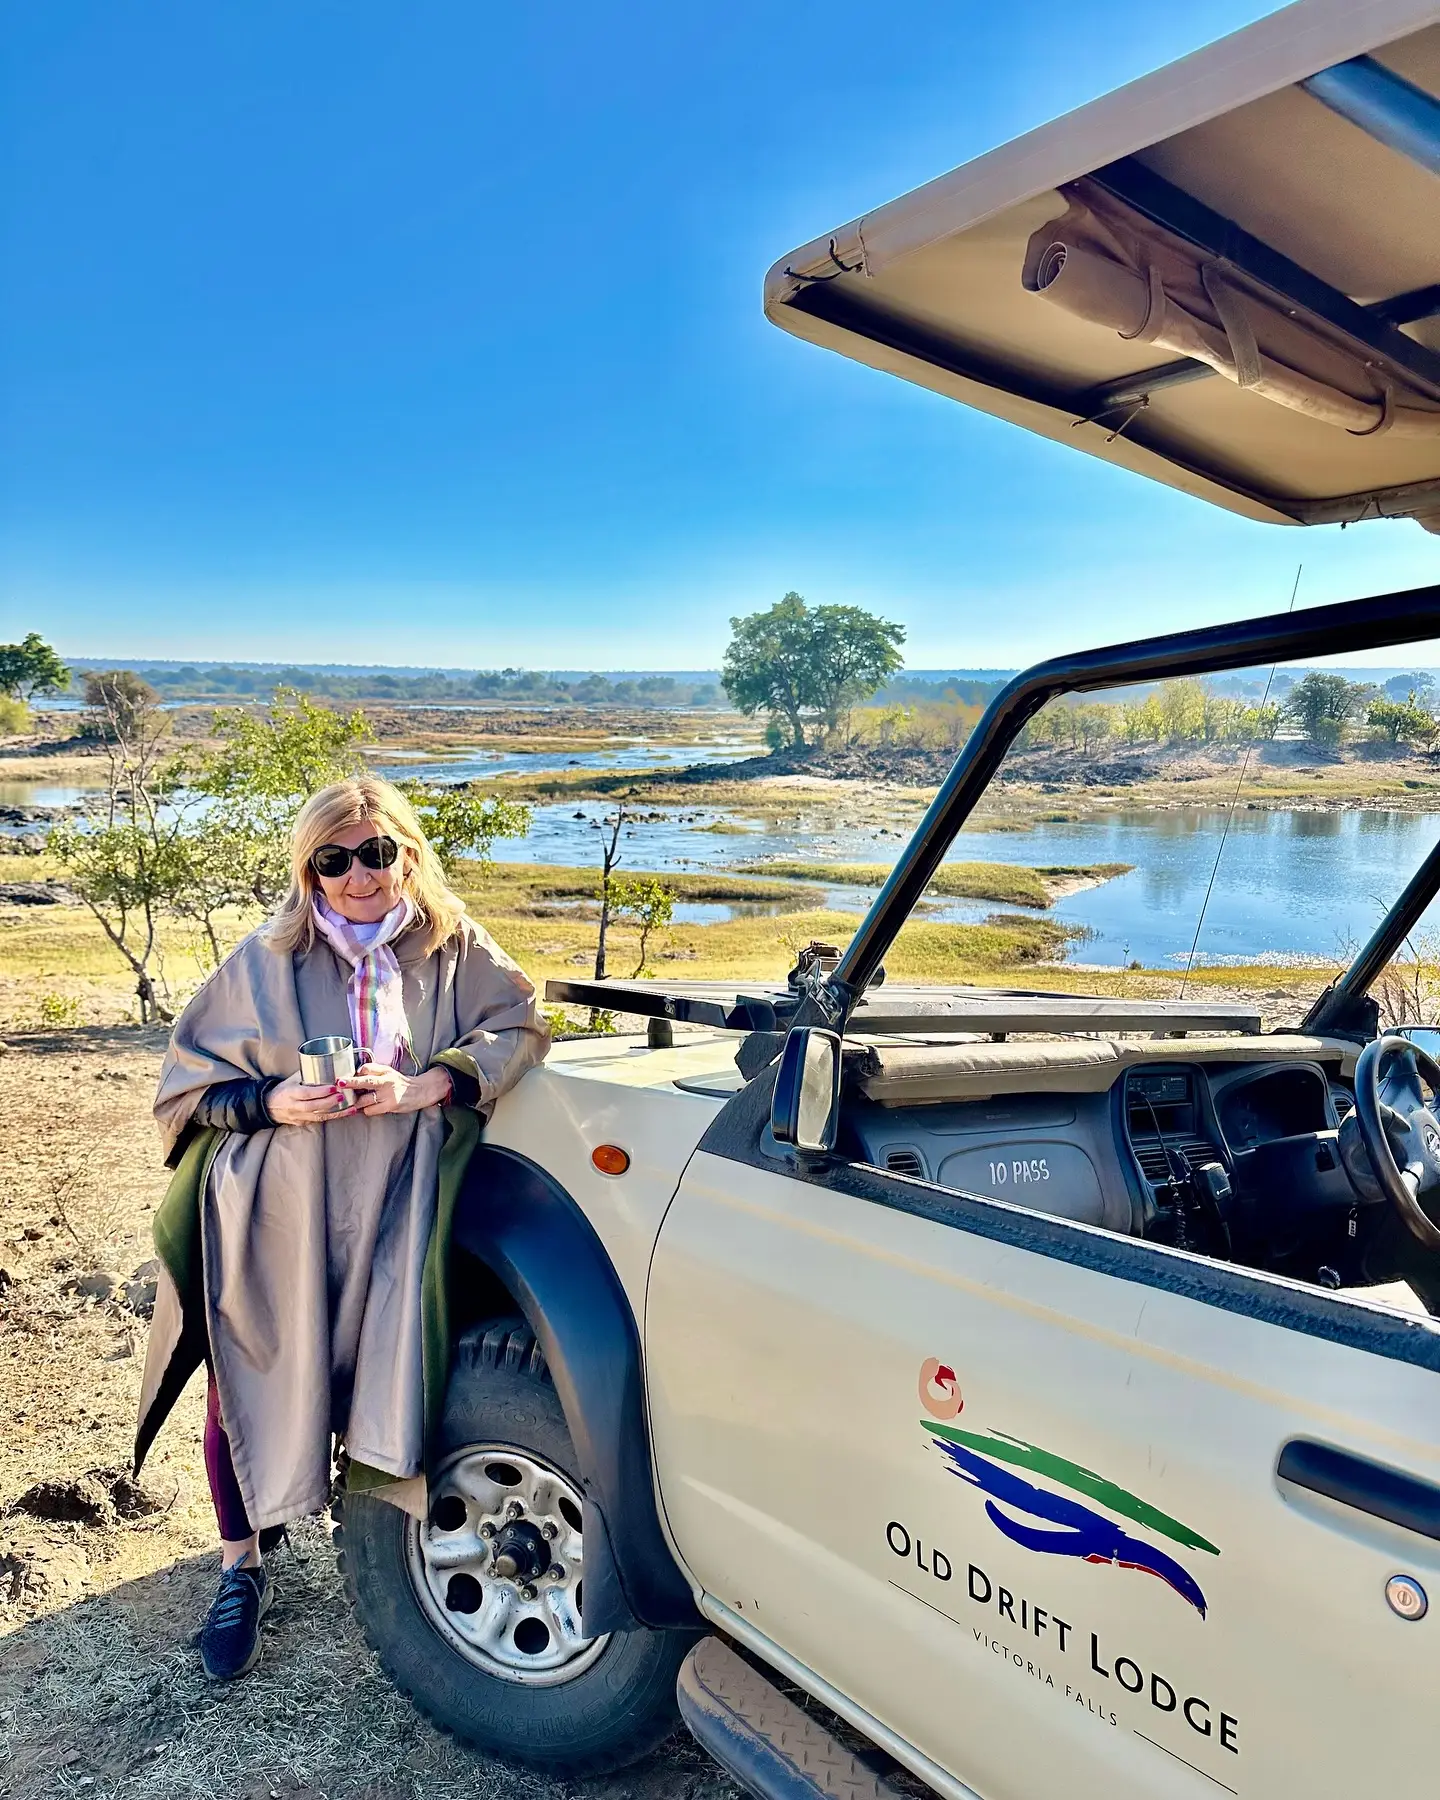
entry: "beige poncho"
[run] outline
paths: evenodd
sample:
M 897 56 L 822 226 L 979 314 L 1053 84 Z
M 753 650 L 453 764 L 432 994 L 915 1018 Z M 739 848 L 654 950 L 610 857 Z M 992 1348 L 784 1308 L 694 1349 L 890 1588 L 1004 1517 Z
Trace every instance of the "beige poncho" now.
M 350 1458 L 401 1479 L 421 1471 L 424 1446 L 421 1313 L 422 1270 L 435 1213 L 438 1159 L 444 1130 L 440 1108 L 415 1113 L 271 1128 L 220 1142 L 200 1199 L 206 1327 L 233 1464 L 254 1530 L 323 1508 L 330 1489 L 332 1434 L 342 1434 Z M 243 1076 L 285 1076 L 297 1070 L 299 1044 L 317 1035 L 351 1035 L 346 993 L 350 969 L 323 941 L 304 954 L 276 951 L 260 930 L 244 940 L 183 1010 L 162 1069 L 155 1111 L 173 1151 L 206 1087 Z M 419 929 L 394 940 L 414 1054 L 423 1066 L 442 1051 L 460 1051 L 479 1084 L 482 1112 L 547 1052 L 549 1036 L 531 983 L 483 930 L 464 919 L 451 938 L 427 955 Z

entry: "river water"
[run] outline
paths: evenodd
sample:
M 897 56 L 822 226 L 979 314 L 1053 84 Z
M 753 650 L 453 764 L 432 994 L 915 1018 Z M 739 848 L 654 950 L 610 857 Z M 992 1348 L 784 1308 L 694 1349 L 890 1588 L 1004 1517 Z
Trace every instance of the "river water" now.
M 1132 872 L 1061 900 L 1047 915 L 1086 930 L 1071 952 L 1074 960 L 1114 966 L 1135 960 L 1152 967 L 1184 962 L 1214 874 L 1198 948 L 1199 962 L 1342 957 L 1368 934 L 1425 854 L 1440 840 L 1440 815 L 1379 810 L 1269 811 L 1239 807 L 1228 822 L 1224 811 L 1191 809 L 1122 811 L 1018 831 L 966 830 L 955 844 L 951 858 L 1042 866 L 1127 863 Z M 775 860 L 892 864 L 904 844 L 906 826 L 760 829 L 713 809 L 656 809 L 625 832 L 622 868 L 651 871 L 701 871 Z M 442 781 L 565 767 L 616 769 L 674 766 L 753 754 L 753 746 L 737 741 L 658 746 L 637 742 L 562 758 L 553 751 L 520 754 L 481 747 L 424 769 Z M 500 860 L 574 866 L 598 863 L 600 822 L 606 809 L 594 801 L 537 806 L 529 836 L 496 845 Z M 66 805 L 86 798 L 82 788 L 12 782 L 0 784 L 0 804 Z M 992 902 L 933 902 L 926 915 L 938 920 L 975 921 L 997 910 Z M 817 884 L 817 903 L 860 913 L 874 896 L 865 890 Z M 677 908 L 677 918 L 704 923 L 733 915 L 734 906 L 695 902 Z M 381 771 L 396 776 L 418 772 L 417 762 L 399 758 Z
M 1195 810 L 1119 812 L 1019 831 L 962 831 L 949 859 L 1045 866 L 1127 863 L 1131 872 L 1060 900 L 1047 915 L 1087 930 L 1072 951 L 1073 959 L 1115 966 L 1134 960 L 1160 967 L 1187 957 L 1213 873 L 1215 877 L 1197 949 L 1197 962 L 1340 957 L 1368 935 L 1440 834 L 1440 815 L 1371 810 L 1331 812 L 1241 810 L 1229 822 L 1224 811 Z M 624 863 L 637 869 L 702 871 L 769 859 L 893 864 L 904 837 L 859 827 L 810 833 L 802 829 L 715 833 L 706 827 L 733 823 L 711 812 L 675 813 L 668 810 L 663 820 L 635 825 L 624 848 Z M 574 866 L 598 861 L 599 805 L 537 807 L 529 837 L 495 846 L 502 860 Z M 994 902 L 944 901 L 928 907 L 930 918 L 973 922 L 996 911 Z M 863 890 L 824 887 L 825 904 L 862 912 L 873 895 Z M 681 908 L 677 916 L 702 921 L 727 916 L 730 908 L 699 904 Z

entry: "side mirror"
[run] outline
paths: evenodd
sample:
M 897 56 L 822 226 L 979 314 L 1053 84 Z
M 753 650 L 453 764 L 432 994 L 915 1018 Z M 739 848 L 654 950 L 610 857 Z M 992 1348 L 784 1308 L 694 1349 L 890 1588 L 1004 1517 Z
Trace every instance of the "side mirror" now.
M 803 1027 L 790 1030 L 784 1045 L 772 1101 L 771 1130 L 776 1142 L 792 1146 L 801 1153 L 824 1154 L 833 1149 L 838 1135 L 838 1106 L 841 1076 L 841 1039 L 836 1033 L 816 1028 Z

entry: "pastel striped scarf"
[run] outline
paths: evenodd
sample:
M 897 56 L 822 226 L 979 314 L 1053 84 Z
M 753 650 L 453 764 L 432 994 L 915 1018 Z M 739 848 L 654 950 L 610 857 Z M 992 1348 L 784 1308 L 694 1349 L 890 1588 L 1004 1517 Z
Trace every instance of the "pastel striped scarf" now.
M 353 971 L 347 986 L 348 1007 L 359 1060 L 397 1068 L 413 1057 L 403 995 L 403 980 L 397 958 L 389 945 L 413 920 L 416 907 L 407 897 L 381 919 L 377 930 L 356 927 L 316 895 L 312 905 L 317 928 L 340 957 L 351 965 Z

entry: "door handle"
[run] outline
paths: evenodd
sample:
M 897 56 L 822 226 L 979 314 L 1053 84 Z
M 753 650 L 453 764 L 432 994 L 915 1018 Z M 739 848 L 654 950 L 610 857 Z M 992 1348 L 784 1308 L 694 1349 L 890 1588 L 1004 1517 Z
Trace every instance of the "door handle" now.
M 1283 1480 L 1432 1539 L 1440 1540 L 1440 1486 L 1328 1445 L 1295 1438 L 1283 1447 L 1277 1465 L 1277 1475 Z

